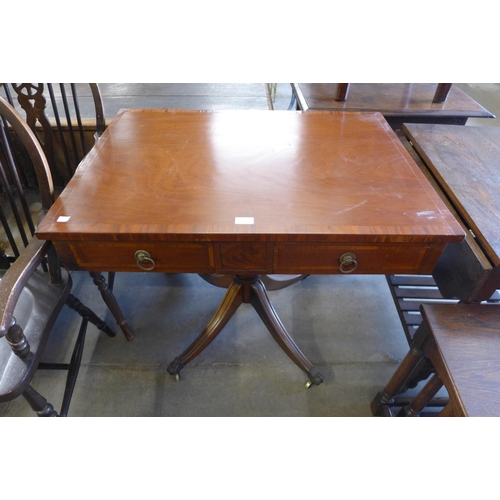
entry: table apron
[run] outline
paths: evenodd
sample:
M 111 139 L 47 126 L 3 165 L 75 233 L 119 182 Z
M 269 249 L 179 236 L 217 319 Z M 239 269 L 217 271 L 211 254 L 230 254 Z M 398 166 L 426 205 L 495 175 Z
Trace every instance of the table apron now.
M 446 244 L 426 243 L 358 243 L 264 242 L 213 242 L 209 241 L 161 242 L 130 242 L 76 241 L 66 242 L 54 241 L 55 246 L 66 268 L 72 270 L 129 272 L 142 272 L 135 257 L 136 251 L 141 250 L 148 253 L 154 263 L 153 272 L 179 273 L 268 274 L 334 274 L 341 273 L 341 256 L 347 253 L 353 254 L 357 266 L 348 266 L 342 269 L 358 274 L 430 274 Z

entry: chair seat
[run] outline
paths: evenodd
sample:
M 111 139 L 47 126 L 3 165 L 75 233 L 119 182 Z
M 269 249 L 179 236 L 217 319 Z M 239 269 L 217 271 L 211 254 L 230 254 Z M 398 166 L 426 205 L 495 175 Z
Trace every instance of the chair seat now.
M 21 395 L 29 384 L 38 364 L 58 314 L 69 296 L 72 284 L 70 275 L 63 268 L 61 283 L 57 285 L 51 284 L 48 273 L 39 268 L 32 276 L 24 288 L 14 311 L 14 317 L 23 330 L 31 349 L 31 355 L 25 359 L 19 358 L 12 350 L 6 339 L 0 339 L 0 402 L 9 401 Z M 4 271 L 0 275 L 0 280 L 3 276 Z

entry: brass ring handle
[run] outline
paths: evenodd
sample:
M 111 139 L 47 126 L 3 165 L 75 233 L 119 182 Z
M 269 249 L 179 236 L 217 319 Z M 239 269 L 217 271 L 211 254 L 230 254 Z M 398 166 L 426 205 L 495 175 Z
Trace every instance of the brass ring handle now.
M 341 255 L 340 260 L 340 264 L 339 268 L 340 272 L 345 274 L 353 272 L 357 267 L 358 264 L 356 259 L 356 255 L 352 252 L 348 252 Z
M 148 271 L 152 271 L 155 267 L 156 265 L 150 254 L 146 251 L 142 250 L 139 250 L 135 252 L 134 256 L 137 262 L 138 267 L 143 270 Z

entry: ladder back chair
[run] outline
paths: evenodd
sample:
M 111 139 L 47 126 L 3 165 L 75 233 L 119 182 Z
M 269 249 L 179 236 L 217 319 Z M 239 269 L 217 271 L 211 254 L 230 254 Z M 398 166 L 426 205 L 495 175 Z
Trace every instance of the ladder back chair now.
M 54 189 L 48 163 L 41 147 L 34 134 L 14 108 L 0 96 L 0 149 L 1 205 L 0 214 L 9 245 L 15 247 L 3 252 L 0 286 L 0 402 L 6 402 L 23 395 L 38 416 L 58 416 L 51 404 L 32 387 L 31 382 L 37 368 L 42 367 L 68 370 L 65 392 L 60 412 L 61 417 L 67 415 L 79 368 L 84 345 L 87 326 L 89 321 L 110 336 L 116 335 L 106 323 L 71 294 L 72 283 L 70 274 L 60 266 L 59 258 L 50 242 L 37 240 L 33 235 L 35 224 L 29 202 L 29 193 L 21 181 L 13 147 L 21 149 L 25 158 L 29 158 L 35 173 L 39 192 L 36 203 L 41 205 L 35 209 L 40 221 L 54 200 Z M 76 341 L 70 363 L 42 365 L 40 361 L 53 326 L 64 304 L 78 312 L 82 317 L 81 327 Z
M 105 121 L 104 108 L 101 93 L 97 83 L 60 84 L 42 83 L 4 83 L 2 89 L 8 102 L 26 117 L 26 122 L 40 143 L 50 168 L 56 191 L 62 189 L 73 175 L 81 161 L 95 144 L 105 130 Z M 100 272 L 91 272 L 94 283 L 99 289 L 104 300 L 128 340 L 134 338 L 125 318 L 113 294 L 115 273 L 109 273 L 107 282 Z M 24 183 L 30 187 L 36 184 L 36 176 L 23 155 L 19 153 L 20 171 Z

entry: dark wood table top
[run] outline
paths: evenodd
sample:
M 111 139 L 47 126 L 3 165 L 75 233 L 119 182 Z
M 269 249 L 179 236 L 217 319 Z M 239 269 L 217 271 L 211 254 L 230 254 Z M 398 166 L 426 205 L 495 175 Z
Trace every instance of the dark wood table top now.
M 120 113 L 85 160 L 37 229 L 37 236 L 42 239 L 64 240 L 155 241 L 274 241 L 425 242 L 443 243 L 462 240 L 462 230 L 380 114 L 272 111 L 197 112 L 153 110 L 127 110 Z
M 476 304 L 435 304 L 431 306 L 425 306 L 424 313 L 430 326 L 438 351 L 431 356 L 440 376 L 449 390 L 450 396 L 454 401 L 454 406 L 462 416 L 500 416 L 500 318 L 498 305 Z
M 500 128 L 492 127 L 460 127 L 448 125 L 408 124 L 403 128 L 405 133 L 434 176 L 464 222 L 473 232 L 483 250 L 494 266 L 500 265 Z
M 451 89 L 445 103 L 433 103 L 433 98 L 438 84 L 432 83 L 352 83 L 346 101 L 336 101 L 334 97 L 337 83 L 299 83 L 293 84 L 301 110 L 374 111 L 378 111 L 387 117 L 396 117 L 402 115 L 421 115 L 447 117 L 495 117 L 488 111 L 455 85 Z

